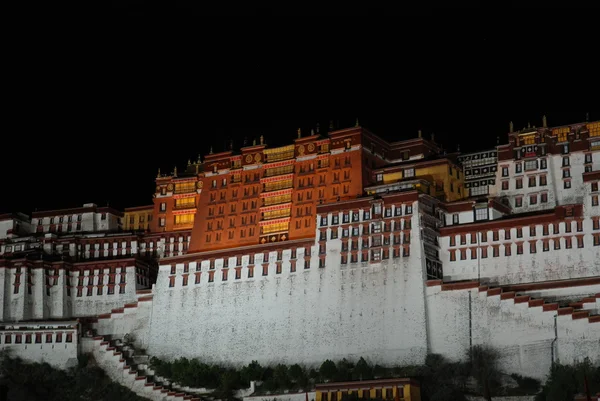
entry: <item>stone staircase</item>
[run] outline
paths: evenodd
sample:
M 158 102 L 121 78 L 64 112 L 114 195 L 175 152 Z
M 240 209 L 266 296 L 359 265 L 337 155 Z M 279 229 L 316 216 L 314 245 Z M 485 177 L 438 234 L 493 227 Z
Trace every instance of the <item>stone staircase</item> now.
M 155 401 L 187 400 L 198 401 L 204 400 L 196 395 L 182 392 L 172 386 L 156 380 L 154 372 L 149 366 L 149 357 L 145 355 L 136 355 L 133 347 L 126 345 L 119 339 L 114 339 L 109 336 L 100 336 L 93 337 L 93 349 L 92 353 L 97 363 L 107 374 L 113 380 L 128 388 L 140 396 Z
M 576 279 L 578 280 L 564 280 L 553 282 L 545 282 L 528 284 L 499 286 L 497 287 L 482 285 L 477 281 L 470 281 L 445 283 L 441 280 L 431 280 L 427 281 L 427 286 L 434 286 L 441 285 L 442 291 L 457 290 L 465 290 L 477 288 L 481 296 L 485 296 L 489 297 L 498 296 L 501 301 L 506 301 L 516 305 L 525 303 L 528 308 L 537 308 L 541 306 L 543 312 L 556 312 L 558 316 L 569 317 L 573 320 L 586 319 L 590 323 L 600 323 L 600 293 L 572 301 L 549 301 L 544 298 L 535 298 L 526 293 L 536 290 L 545 290 L 559 288 L 573 288 L 588 285 L 590 280 Z M 593 279 L 593 282 L 600 281 L 599 279 Z

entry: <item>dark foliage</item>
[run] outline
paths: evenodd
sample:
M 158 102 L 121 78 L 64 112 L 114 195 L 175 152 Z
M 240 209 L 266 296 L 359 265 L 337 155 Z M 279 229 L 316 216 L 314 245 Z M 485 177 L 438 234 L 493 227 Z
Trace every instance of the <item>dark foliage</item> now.
M 586 357 L 585 361 L 575 365 L 564 365 L 556 364 L 551 370 L 550 375 L 546 383 L 542 388 L 542 392 L 536 397 L 536 401 L 572 401 L 577 394 L 584 394 L 585 388 L 585 382 L 584 377 L 586 377 L 591 395 L 600 392 L 600 367 L 594 367 Z
M 112 401 L 116 400 L 125 401 L 147 401 L 124 387 L 111 381 L 101 369 L 82 363 L 76 368 L 66 371 L 56 369 L 47 364 L 31 363 L 25 363 L 21 359 L 3 356 L 0 362 L 0 387 L 4 386 L 8 387 L 8 400 L 23 401 Z

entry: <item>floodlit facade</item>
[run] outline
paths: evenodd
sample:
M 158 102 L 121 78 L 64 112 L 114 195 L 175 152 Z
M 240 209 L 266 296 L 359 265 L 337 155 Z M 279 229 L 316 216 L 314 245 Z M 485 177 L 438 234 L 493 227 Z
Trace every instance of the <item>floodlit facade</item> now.
M 390 144 L 361 126 L 298 137 L 286 146 L 270 148 L 263 137 L 242 149 L 210 154 L 168 174 L 157 174 L 153 205 L 119 211 L 88 206 L 81 210 L 36 212 L 16 235 L 13 221 L 0 241 L 0 316 L 3 322 L 79 318 L 100 337 L 85 350 L 99 353 L 108 370 L 113 366 L 102 335 L 120 337 L 134 332 L 137 344 L 160 358 L 197 357 L 207 361 L 241 365 L 257 359 L 261 364 L 292 363 L 319 364 L 326 360 L 367 358 L 378 364 L 421 364 L 429 353 L 439 353 L 453 360 L 463 359 L 471 345 L 486 344 L 501 350 L 501 363 L 508 372 L 543 379 L 553 362 L 569 363 L 588 357 L 598 364 L 600 282 L 600 122 L 586 122 L 560 127 L 527 128 L 508 133 L 508 145 L 465 155 L 447 153 L 432 139 L 418 136 Z M 81 229 L 75 226 L 81 214 Z

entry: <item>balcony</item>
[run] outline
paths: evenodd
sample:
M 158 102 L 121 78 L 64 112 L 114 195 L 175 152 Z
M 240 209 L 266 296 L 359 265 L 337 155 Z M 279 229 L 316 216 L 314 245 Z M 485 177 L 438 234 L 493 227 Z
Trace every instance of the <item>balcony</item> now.
M 174 230 L 181 230 L 192 229 L 194 224 L 193 222 L 189 223 L 175 223 L 173 227 Z
M 196 209 L 196 206 L 195 201 L 194 203 L 188 204 L 177 205 L 177 203 L 173 208 L 173 210 L 179 210 L 192 209 Z

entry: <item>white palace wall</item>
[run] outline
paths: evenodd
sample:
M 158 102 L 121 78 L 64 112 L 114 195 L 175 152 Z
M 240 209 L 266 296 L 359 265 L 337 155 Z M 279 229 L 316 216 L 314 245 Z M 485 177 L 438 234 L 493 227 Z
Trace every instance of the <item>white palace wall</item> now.
M 506 372 L 515 373 L 544 380 L 550 369 L 553 357 L 556 362 L 572 364 L 589 356 L 594 364 L 600 363 L 600 323 L 594 323 L 585 318 L 575 318 L 569 311 L 538 302 L 529 302 L 513 297 L 503 297 L 499 291 L 481 290 L 473 283 L 474 288 L 445 290 L 439 284 L 427 288 L 427 297 L 429 332 L 431 336 L 431 352 L 438 353 L 454 360 L 464 359 L 471 344 L 489 346 L 498 351 L 500 369 Z
M 209 261 L 202 261 L 200 284 L 194 284 L 195 262 L 189 264 L 190 278 L 187 286 L 182 286 L 184 264 L 176 264 L 175 287 L 169 288 L 170 265 L 160 266 L 153 302 L 149 354 L 169 359 L 185 356 L 223 363 L 246 364 L 254 360 L 267 364 L 282 362 L 289 363 L 320 364 L 326 359 L 358 358 L 362 356 L 382 364 L 418 364 L 424 362 L 427 352 L 427 333 L 425 316 L 424 263 L 417 229 L 410 247 L 410 256 L 395 258 L 376 263 L 364 262 L 340 264 L 341 240 L 327 241 L 327 255 L 325 267 L 319 268 L 318 246 L 311 246 L 310 269 L 304 269 L 304 248 L 297 248 L 298 265 L 295 272 L 290 272 L 290 249 L 283 252 L 282 273 L 276 274 L 276 251 L 270 254 L 268 276 L 262 276 L 262 254 L 255 254 L 254 278 L 248 278 L 248 254 L 242 258 L 242 278 L 235 281 L 231 269 L 227 281 L 222 281 L 222 260 L 216 260 L 214 282 L 208 283 Z M 417 217 L 413 215 L 414 227 L 418 226 Z

